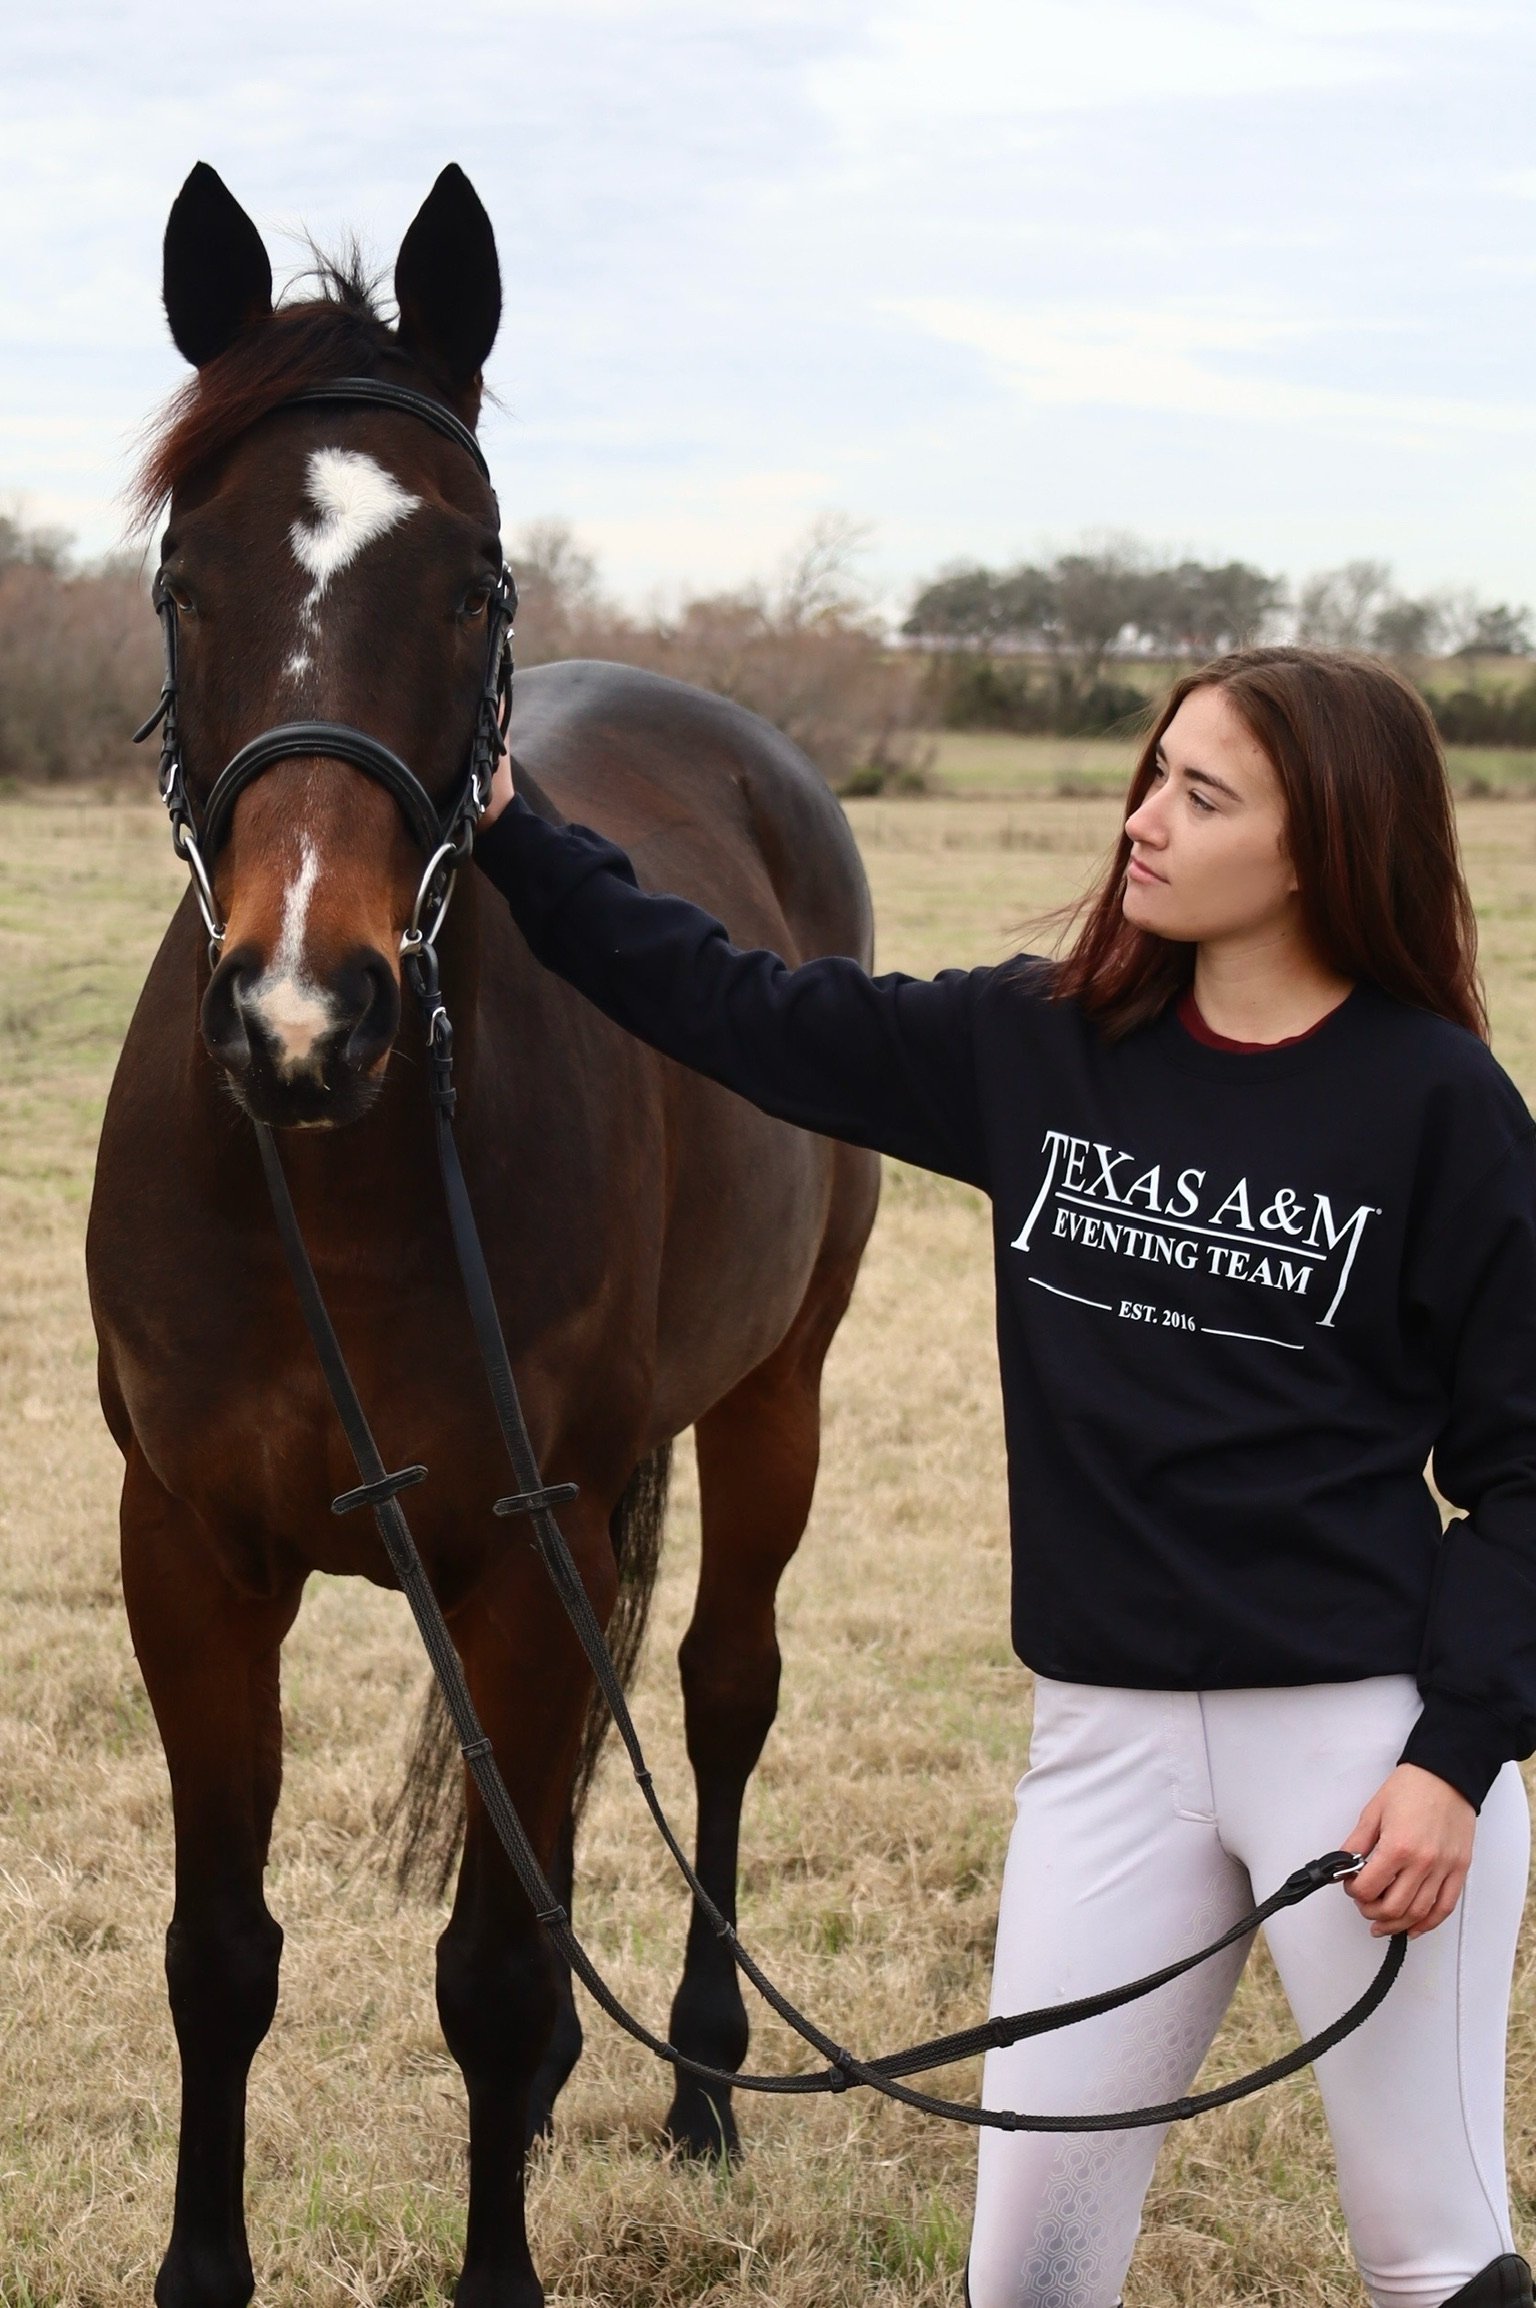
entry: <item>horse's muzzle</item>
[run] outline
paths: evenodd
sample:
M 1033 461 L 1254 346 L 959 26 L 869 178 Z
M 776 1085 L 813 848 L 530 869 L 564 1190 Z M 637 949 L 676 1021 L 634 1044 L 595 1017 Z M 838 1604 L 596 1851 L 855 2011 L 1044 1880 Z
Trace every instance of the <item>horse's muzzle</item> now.
M 376 950 L 360 947 L 320 979 L 265 959 L 254 946 L 242 945 L 225 954 L 213 974 L 201 1008 L 201 1031 L 209 1055 L 226 1077 L 237 1100 L 252 1117 L 276 1127 L 339 1127 L 361 1118 L 376 1098 L 400 1021 L 400 986 L 390 962 Z

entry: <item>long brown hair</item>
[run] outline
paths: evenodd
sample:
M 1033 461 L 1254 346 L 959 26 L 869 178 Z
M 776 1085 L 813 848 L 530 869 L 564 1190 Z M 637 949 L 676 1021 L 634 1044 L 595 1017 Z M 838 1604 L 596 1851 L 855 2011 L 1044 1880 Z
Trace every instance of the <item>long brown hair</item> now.
M 1202 686 L 1220 687 L 1277 772 L 1285 803 L 1288 853 L 1296 869 L 1303 920 L 1318 954 L 1341 975 L 1370 982 L 1408 1005 L 1441 1015 L 1487 1039 L 1487 1018 L 1476 966 L 1476 923 L 1459 856 L 1451 791 L 1437 733 L 1422 698 L 1382 663 L 1340 653 L 1287 647 L 1234 651 L 1175 683 L 1145 744 L 1127 795 L 1125 816 L 1133 814 L 1152 784 L 1162 736 L 1184 700 Z M 1191 981 L 1195 949 L 1130 924 L 1121 909 L 1131 842 L 1123 832 L 1103 881 L 1084 903 L 1081 932 L 1054 974 L 1053 993 L 1078 1002 L 1107 1038 L 1116 1039 L 1158 1015 Z

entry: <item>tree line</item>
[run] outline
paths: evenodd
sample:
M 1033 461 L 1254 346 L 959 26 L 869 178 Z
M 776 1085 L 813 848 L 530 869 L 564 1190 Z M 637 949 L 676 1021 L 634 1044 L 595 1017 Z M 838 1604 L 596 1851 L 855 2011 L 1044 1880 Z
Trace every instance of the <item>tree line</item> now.
M 515 649 L 521 666 L 586 655 L 635 663 L 732 697 L 783 729 L 843 792 L 920 786 L 938 725 L 1079 734 L 1133 730 L 1171 670 L 1254 640 L 1286 637 L 1387 655 L 1417 679 L 1448 742 L 1536 747 L 1536 676 L 1517 665 L 1536 648 L 1531 611 L 1464 593 L 1404 594 L 1381 561 L 1356 561 L 1312 576 L 1296 588 L 1248 563 L 1161 558 L 1124 539 L 996 569 L 975 563 L 949 567 L 917 588 L 896 632 L 857 578 L 864 538 L 856 522 L 830 515 L 814 524 L 774 577 L 735 588 L 687 593 L 673 606 L 638 613 L 616 602 L 567 523 L 535 522 L 510 541 L 521 595 Z M 155 748 L 132 751 L 127 738 L 159 690 L 159 638 L 138 559 L 78 565 L 65 537 L 0 514 L 0 781 L 148 776 Z
M 1107 730 L 1145 711 L 1150 688 L 1165 668 L 1201 662 L 1228 650 L 1271 639 L 1366 651 L 1394 660 L 1419 679 L 1445 736 L 1457 742 L 1536 743 L 1536 682 L 1479 684 L 1470 677 L 1473 660 L 1527 657 L 1536 643 L 1531 610 L 1448 590 L 1413 597 L 1398 588 L 1387 563 L 1361 559 L 1312 575 L 1293 592 L 1284 579 L 1244 562 L 1208 563 L 1158 558 L 1131 542 L 1114 542 L 995 570 L 979 563 L 952 565 L 918 590 L 901 629 L 905 641 L 934 659 L 933 689 L 943 719 L 953 726 L 989 726 L 1083 735 Z

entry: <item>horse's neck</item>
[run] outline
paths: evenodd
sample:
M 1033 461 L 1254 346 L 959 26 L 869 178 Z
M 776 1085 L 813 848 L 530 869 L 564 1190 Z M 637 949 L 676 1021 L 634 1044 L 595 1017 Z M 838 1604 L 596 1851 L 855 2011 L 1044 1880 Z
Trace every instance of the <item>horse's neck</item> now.
M 550 824 L 562 825 L 567 822 L 562 812 L 551 799 L 526 764 L 509 754 L 515 791 L 535 814 Z

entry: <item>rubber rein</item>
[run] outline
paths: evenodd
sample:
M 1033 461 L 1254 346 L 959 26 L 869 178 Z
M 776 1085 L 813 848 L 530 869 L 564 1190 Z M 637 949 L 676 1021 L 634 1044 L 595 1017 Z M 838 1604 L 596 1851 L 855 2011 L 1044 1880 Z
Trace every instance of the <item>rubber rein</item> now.
M 554 1893 L 505 1785 L 398 1496 L 428 1475 L 422 1463 L 389 1472 L 373 1436 L 315 1278 L 270 1125 L 253 1124 L 283 1254 L 336 1412 L 358 1471 L 359 1484 L 331 1501 L 337 1515 L 368 1507 L 415 1622 L 488 1818 L 540 1925 L 594 2000 L 620 2028 L 672 2067 L 718 2088 L 787 2095 L 834 2093 L 862 2086 L 927 2114 L 976 2127 L 1048 2133 L 1095 2132 L 1164 2125 L 1242 2099 L 1309 2065 L 1360 2027 L 1382 2003 L 1403 1966 L 1407 1939 L 1395 1934 L 1367 1991 L 1329 2027 L 1236 2081 L 1164 2103 L 1101 2114 L 1045 2115 L 982 2107 L 917 2090 L 901 2080 L 1125 2007 L 1179 1978 L 1250 1935 L 1269 1918 L 1360 1870 L 1360 1856 L 1338 1850 L 1309 1862 L 1211 1944 L 1131 1983 L 1040 2010 L 1006 2015 L 865 2061 L 805 2016 L 763 1971 L 702 1884 L 660 1803 L 617 1671 L 553 1509 L 576 1496 L 575 1485 L 544 1485 L 527 1429 L 454 1136 L 453 1030 L 441 996 L 436 946 L 457 869 L 468 857 L 511 712 L 513 583 L 505 568 L 492 604 L 487 671 L 463 784 L 445 812 L 391 750 L 349 725 L 302 721 L 267 730 L 239 750 L 216 779 L 199 817 L 189 795 L 179 744 L 174 605 L 158 579 L 154 597 L 165 637 L 166 674 L 159 707 L 137 736 L 162 726 L 160 788 L 212 945 L 223 941 L 209 873 L 239 791 L 276 762 L 305 753 L 341 758 L 364 770 L 394 795 L 428 861 L 401 945 L 401 965 L 425 1022 L 436 1144 L 457 1262 L 515 1488 L 493 1503 L 498 1516 L 527 1518 L 539 1553 L 612 1717 L 651 1816 L 698 1910 L 772 2011 L 828 2064 L 804 2073 L 737 2073 L 695 2060 L 648 2028 L 607 1985 Z M 475 437 L 443 405 L 403 388 L 368 379 L 341 379 L 278 404 L 333 402 L 406 410 L 457 443 L 489 474 Z

